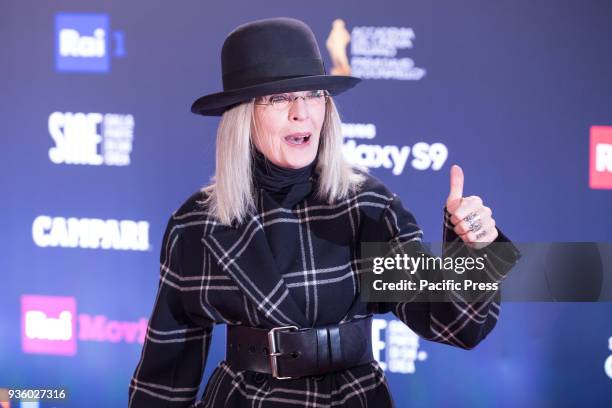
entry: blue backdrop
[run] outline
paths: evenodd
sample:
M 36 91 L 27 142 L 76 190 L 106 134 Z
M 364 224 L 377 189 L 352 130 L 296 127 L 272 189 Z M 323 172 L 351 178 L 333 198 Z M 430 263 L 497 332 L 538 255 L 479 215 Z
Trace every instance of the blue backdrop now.
M 166 220 L 184 199 L 208 181 L 214 169 L 214 140 L 218 119 L 199 117 L 188 112 L 191 102 L 201 95 L 221 90 L 219 52 L 225 36 L 236 26 L 250 20 L 275 16 L 297 17 L 310 25 L 318 38 L 327 69 L 348 69 L 334 62 L 345 55 L 353 74 L 364 79 L 356 88 L 336 98 L 345 126 L 345 152 L 350 159 L 365 165 L 399 195 L 425 231 L 425 241 L 441 240 L 442 210 L 448 191 L 450 166 L 456 162 L 465 170 L 465 195 L 481 195 L 501 229 L 514 241 L 612 241 L 612 172 L 612 4 L 608 1 L 389 1 L 231 2 L 61 1 L 4 0 L 0 10 L 0 95 L 2 207 L 0 325 L 0 388 L 67 387 L 70 399 L 29 406 L 83 407 L 125 407 L 129 381 L 140 355 L 142 340 L 158 284 L 159 248 Z M 376 321 L 377 356 L 384 366 L 398 406 L 612 406 L 612 306 L 608 303 L 511 303 L 503 305 L 498 327 L 475 350 L 467 351 L 423 341 L 385 315 Z M 225 326 L 216 327 L 203 381 L 223 357 Z M 344 21 L 344 28 L 331 29 L 335 19 Z

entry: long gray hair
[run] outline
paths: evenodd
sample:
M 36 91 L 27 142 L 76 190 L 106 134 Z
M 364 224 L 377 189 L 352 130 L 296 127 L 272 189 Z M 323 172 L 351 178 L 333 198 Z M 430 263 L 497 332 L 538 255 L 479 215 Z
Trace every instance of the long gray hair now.
M 254 100 L 236 106 L 224 112 L 218 127 L 216 139 L 216 157 L 215 174 L 209 184 L 201 189 L 207 197 L 201 202 L 216 220 L 225 225 L 230 225 L 244 221 L 249 211 L 255 209 L 255 191 L 252 172 L 253 146 L 251 137 L 255 122 L 254 111 Z M 364 176 L 353 171 L 352 167 L 345 159 L 342 150 L 342 134 L 340 117 L 333 99 L 329 97 L 326 104 L 324 121 L 322 125 L 316 172 L 319 176 L 315 194 L 329 204 L 345 198 L 352 192 L 357 191 L 364 180 Z

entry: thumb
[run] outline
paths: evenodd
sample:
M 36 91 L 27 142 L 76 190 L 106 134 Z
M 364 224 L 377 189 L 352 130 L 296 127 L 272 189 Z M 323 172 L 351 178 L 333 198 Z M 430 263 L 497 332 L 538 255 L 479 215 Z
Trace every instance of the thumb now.
M 448 211 L 453 214 L 455 210 L 459 207 L 463 193 L 464 175 L 461 167 L 457 165 L 452 165 L 450 171 L 450 191 L 447 199 L 446 206 Z

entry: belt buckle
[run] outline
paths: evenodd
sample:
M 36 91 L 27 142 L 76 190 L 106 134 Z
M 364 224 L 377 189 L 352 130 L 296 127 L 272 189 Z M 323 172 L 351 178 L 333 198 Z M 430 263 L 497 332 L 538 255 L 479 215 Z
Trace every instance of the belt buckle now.
M 276 343 L 275 332 L 277 331 L 293 329 L 294 330 L 298 330 L 298 326 L 283 326 L 281 327 L 275 327 L 271 329 L 268 333 L 269 354 L 272 372 L 272 376 L 277 379 L 290 379 L 296 377 L 282 377 L 278 376 L 278 372 L 277 357 L 283 353 L 278 352 Z

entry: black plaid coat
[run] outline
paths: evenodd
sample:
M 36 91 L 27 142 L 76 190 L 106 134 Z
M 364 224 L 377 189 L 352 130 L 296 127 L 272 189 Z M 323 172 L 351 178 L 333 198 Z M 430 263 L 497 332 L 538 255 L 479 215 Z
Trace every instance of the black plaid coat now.
M 195 193 L 173 214 L 168 223 L 161 248 L 159 286 L 141 355 L 129 387 L 129 407 L 255 407 L 268 408 L 286 406 L 326 407 L 335 406 L 362 407 L 390 407 L 394 404 L 383 372 L 376 362 L 321 376 L 295 379 L 276 379 L 266 374 L 234 370 L 222 360 L 215 368 L 200 399 L 198 391 L 210 344 L 213 324 L 238 324 L 269 328 L 288 325 L 310 327 L 341 322 L 371 314 L 392 312 L 422 338 L 467 349 L 475 347 L 495 327 L 500 311 L 499 292 L 480 303 L 366 303 L 359 300 L 359 242 L 420 241 L 423 234 L 412 214 L 405 208 L 399 198 L 376 178 L 366 174 L 367 180 L 360 190 L 341 202 L 329 205 L 310 195 L 291 208 L 283 208 L 262 190 L 258 193 L 257 208 L 246 222 L 235 228 L 219 225 L 196 201 L 203 199 L 203 193 Z M 489 250 L 487 270 L 495 280 L 501 281 L 520 255 L 515 250 L 499 254 Z M 445 209 L 444 242 L 461 240 L 453 231 Z M 501 231 L 498 241 L 508 241 Z

